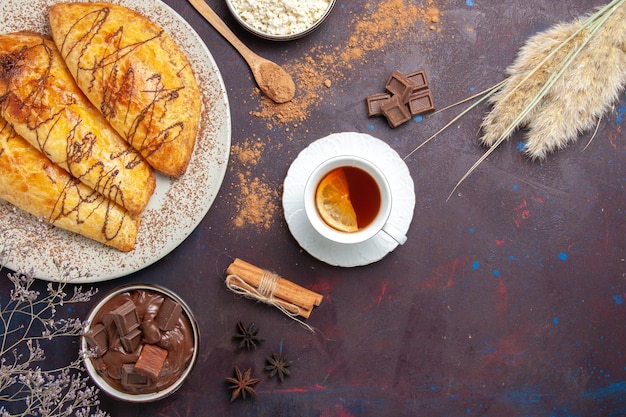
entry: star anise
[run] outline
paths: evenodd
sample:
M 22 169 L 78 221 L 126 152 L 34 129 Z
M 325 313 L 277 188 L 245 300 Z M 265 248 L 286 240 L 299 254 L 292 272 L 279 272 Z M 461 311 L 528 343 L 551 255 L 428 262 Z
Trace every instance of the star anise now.
M 274 353 L 273 355 L 267 358 L 267 365 L 264 369 L 269 373 L 270 378 L 277 375 L 280 381 L 283 382 L 285 377 L 290 375 L 290 370 L 288 369 L 292 362 L 287 359 L 287 357 L 280 354 Z
M 259 329 L 256 328 L 253 323 L 246 327 L 244 325 L 240 320 L 237 324 L 237 331 L 234 337 L 239 340 L 238 350 L 245 348 L 249 350 L 256 348 L 258 344 L 259 344 L 265 340 L 257 336 Z
M 250 367 L 244 374 L 238 367 L 235 367 L 235 377 L 228 377 L 224 379 L 231 384 L 228 388 L 233 390 L 230 401 L 232 402 L 240 396 L 245 400 L 248 393 L 252 396 L 257 396 L 254 386 L 261 380 L 251 376 L 251 371 Z

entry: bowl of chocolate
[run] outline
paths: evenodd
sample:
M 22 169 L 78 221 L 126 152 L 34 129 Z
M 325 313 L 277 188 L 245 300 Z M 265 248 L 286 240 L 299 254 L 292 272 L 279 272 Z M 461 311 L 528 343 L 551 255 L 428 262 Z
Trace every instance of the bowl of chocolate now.
M 226 0 L 227 7 L 237 22 L 247 31 L 265 39 L 279 41 L 287 41 L 302 38 L 317 29 L 329 16 L 337 0 L 310 0 L 306 1 L 294 0 Z
M 118 399 L 133 402 L 147 402 L 159 400 L 175 392 L 184 382 L 194 366 L 198 355 L 199 335 L 197 324 L 190 309 L 180 297 L 168 289 L 151 284 L 130 284 L 116 289 L 108 294 L 91 309 L 87 319 L 87 325 L 81 339 L 81 349 L 86 352 L 85 366 L 90 376 L 102 391 Z

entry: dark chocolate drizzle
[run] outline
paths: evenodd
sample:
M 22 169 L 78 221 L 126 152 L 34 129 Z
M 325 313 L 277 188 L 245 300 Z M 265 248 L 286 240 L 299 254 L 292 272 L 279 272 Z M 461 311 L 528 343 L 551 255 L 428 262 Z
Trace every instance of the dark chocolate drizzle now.
M 84 105 L 89 101 L 81 94 L 80 98 L 73 94 L 64 94 L 64 103 L 55 103 L 54 108 L 45 102 L 46 91 L 59 82 L 52 77 L 52 68 L 56 64 L 52 47 L 46 43 L 46 38 L 40 35 L 41 40 L 38 44 L 22 46 L 18 51 L 0 54 L 0 79 L 6 87 L 0 98 L 0 114 L 7 116 L 11 113 L 18 113 L 25 117 L 27 129 L 35 133 L 37 146 L 46 156 L 50 157 L 47 147 L 50 136 L 55 125 L 65 119 L 71 127 L 66 138 L 66 156 L 64 160 L 55 159 L 54 162 L 65 168 L 71 175 L 80 180 L 84 179 L 90 174 L 97 178 L 92 186 L 110 200 L 118 199 L 124 206 L 124 193 L 120 182 L 118 169 L 107 169 L 102 162 L 93 162 L 82 175 L 77 164 L 82 163 L 92 156 L 97 140 L 96 133 L 89 131 L 80 136 L 77 131 L 83 120 L 70 120 L 67 115 L 67 106 Z M 138 153 L 129 147 L 120 153 L 110 153 L 107 157 L 112 161 L 122 158 L 125 168 L 131 170 L 144 161 Z M 19 97 L 13 92 L 21 86 L 17 85 L 25 70 L 31 72 L 36 69 L 39 77 L 31 84 L 31 89 L 26 97 Z M 47 65 L 38 69 L 28 65 L 29 56 L 47 56 Z
M 124 222 L 131 220 L 126 215 L 120 219 L 110 214 L 116 207 L 115 203 L 105 198 L 100 194 L 88 187 L 83 186 L 76 178 L 67 175 L 63 190 L 55 202 L 54 206 L 45 220 L 53 225 L 64 218 L 70 219 L 77 224 L 81 224 L 87 221 L 100 207 L 104 206 L 106 214 L 101 227 L 101 235 L 107 241 L 112 241 L 118 236 L 123 227 Z M 6 144 L 15 139 L 19 136 L 7 121 L 0 118 L 0 135 L 7 134 Z M 59 177 L 50 171 L 61 169 L 49 160 L 43 159 L 42 169 L 52 183 L 56 183 Z M 2 140 L 0 144 L 0 159 L 8 153 Z M 70 195 L 78 196 L 78 203 L 71 203 Z
M 158 128 L 155 122 L 168 112 L 168 103 L 177 99 L 184 86 L 173 88 L 166 88 L 161 81 L 161 74 L 153 73 L 143 80 L 136 80 L 137 74 L 132 66 L 123 71 L 120 63 L 127 55 L 139 48 L 159 40 L 164 34 L 163 30 L 139 42 L 124 44 L 124 25 L 120 26 L 109 35 L 101 32 L 110 15 L 110 8 L 104 7 L 86 14 L 71 27 L 84 26 L 88 21 L 89 30 L 74 43 L 70 44 L 69 40 L 72 30 L 63 38 L 60 49 L 64 58 L 76 50 L 80 50 L 75 77 L 79 76 L 81 72 L 88 72 L 91 81 L 87 90 L 92 91 L 95 80 L 99 77 L 104 87 L 100 108 L 101 112 L 108 121 L 118 118 L 129 128 L 126 132 L 119 132 L 143 157 L 148 158 L 169 142 L 176 142 L 184 128 L 184 123 L 179 122 L 165 128 Z M 129 122 L 130 104 L 137 101 L 132 98 L 138 94 L 150 94 L 152 98 L 149 104 L 140 111 L 137 117 Z M 94 62 L 88 62 L 84 57 L 84 51 L 96 40 L 107 42 L 107 48 L 102 48 L 105 53 Z M 139 90 L 136 86 L 148 83 L 150 87 Z M 146 129 L 139 129 L 143 125 Z

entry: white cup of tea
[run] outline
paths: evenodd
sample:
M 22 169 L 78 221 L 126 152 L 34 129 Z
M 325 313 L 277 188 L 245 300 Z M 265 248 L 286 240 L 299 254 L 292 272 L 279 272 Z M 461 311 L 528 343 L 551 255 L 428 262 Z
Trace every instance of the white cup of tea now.
M 390 222 L 393 197 L 389 183 L 381 170 L 372 162 L 362 157 L 351 155 L 341 155 L 325 160 L 314 169 L 307 180 L 304 189 L 304 208 L 309 222 L 318 233 L 330 241 L 343 244 L 355 244 L 364 242 L 380 233 L 385 233 L 400 244 L 404 244 L 407 239 L 404 233 Z M 333 184 L 348 186 L 349 196 L 342 196 L 349 199 L 349 204 L 353 211 L 347 218 L 356 217 L 356 226 L 350 221 L 344 221 L 345 213 L 343 209 L 332 211 L 337 200 L 339 191 Z

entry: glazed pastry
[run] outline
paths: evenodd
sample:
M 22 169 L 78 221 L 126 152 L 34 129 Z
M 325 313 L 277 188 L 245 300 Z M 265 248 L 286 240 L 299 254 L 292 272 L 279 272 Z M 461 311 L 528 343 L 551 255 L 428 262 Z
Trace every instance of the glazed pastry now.
M 0 198 L 39 218 L 46 220 L 53 225 L 79 234 L 123 251 L 133 250 L 140 221 L 138 216 L 133 216 L 117 205 L 74 178 L 51 161 L 16 133 L 14 129 L 4 120 L 0 118 Z
M 131 148 L 109 124 L 78 88 L 51 39 L 42 35 L 30 32 L 21 32 L 0 36 L 0 116 L 4 117 L 20 135 L 54 162 L 85 184 L 134 214 L 140 213 L 146 206 L 153 192 L 156 182 L 152 169 L 143 159 L 140 154 Z
M 85 94 L 111 124 L 155 169 L 173 177 L 179 177 L 185 172 L 193 151 L 199 124 L 201 105 L 200 91 L 187 58 L 170 37 L 159 27 L 143 16 L 124 7 L 105 3 L 60 3 L 51 7 L 49 17 L 52 36 L 77 83 Z

